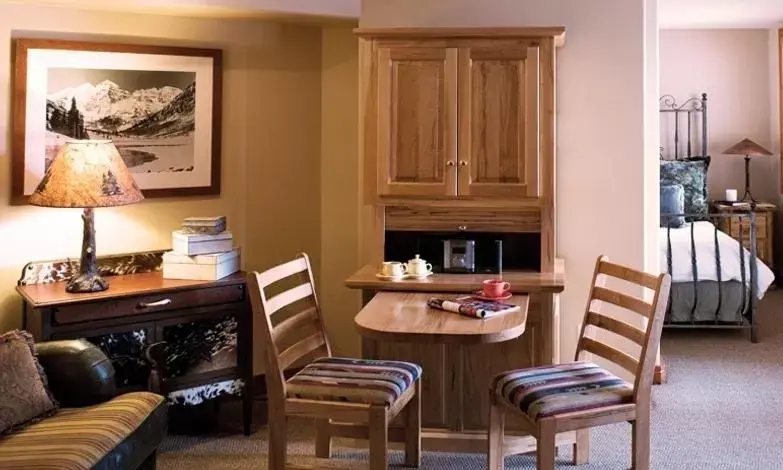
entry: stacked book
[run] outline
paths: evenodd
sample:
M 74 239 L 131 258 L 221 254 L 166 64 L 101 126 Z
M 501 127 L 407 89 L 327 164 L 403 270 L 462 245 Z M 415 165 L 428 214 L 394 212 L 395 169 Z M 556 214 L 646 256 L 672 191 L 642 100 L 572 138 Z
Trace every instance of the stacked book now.
M 172 250 L 163 254 L 163 278 L 170 279 L 209 280 L 218 280 L 238 271 L 240 263 L 239 248 L 234 247 L 232 233 L 226 230 L 226 219 L 223 215 L 219 217 L 192 217 L 184 219 L 181 228 L 172 233 Z

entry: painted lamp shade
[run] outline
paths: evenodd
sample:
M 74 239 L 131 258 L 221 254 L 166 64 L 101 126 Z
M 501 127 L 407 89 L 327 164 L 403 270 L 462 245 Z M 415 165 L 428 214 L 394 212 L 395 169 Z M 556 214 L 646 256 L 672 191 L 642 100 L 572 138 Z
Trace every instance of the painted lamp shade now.
M 110 140 L 72 140 L 62 146 L 34 193 L 30 197 L 29 202 L 34 205 L 53 207 L 72 207 L 87 208 L 126 205 L 141 201 L 143 196 L 115 145 Z
M 84 227 L 82 249 L 78 275 L 71 278 L 66 286 L 66 292 L 83 293 L 102 291 L 108 289 L 108 281 L 101 276 L 97 264 L 95 243 L 94 208 L 132 204 L 141 201 L 144 197 L 114 144 L 110 141 L 75 140 L 68 142 L 61 147 L 29 201 L 33 205 L 50 207 L 83 208 L 83 218 Z

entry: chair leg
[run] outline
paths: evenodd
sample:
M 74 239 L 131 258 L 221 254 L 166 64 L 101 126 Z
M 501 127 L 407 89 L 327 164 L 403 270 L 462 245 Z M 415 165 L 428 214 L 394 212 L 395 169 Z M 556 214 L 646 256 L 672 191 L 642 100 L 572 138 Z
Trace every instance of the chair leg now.
M 419 467 L 421 463 L 421 397 L 422 391 L 421 380 L 417 380 L 415 384 L 416 390 L 414 395 L 406 406 L 406 428 L 405 433 L 406 437 L 405 448 L 405 466 Z
M 556 433 L 555 421 L 552 418 L 540 420 L 538 428 L 537 449 L 537 470 L 555 470 L 556 447 L 555 443 Z
M 387 447 L 388 443 L 388 428 L 389 422 L 388 417 L 387 408 L 383 406 L 374 406 L 370 408 L 369 417 L 369 442 L 370 464 L 370 470 L 388 470 L 387 455 L 388 451 Z
M 269 434 L 269 442 L 268 469 L 282 469 L 286 468 L 287 435 L 286 417 L 284 411 L 280 410 L 275 410 L 270 405 L 268 426 Z
M 582 465 L 587 464 L 589 460 L 590 444 L 590 437 L 589 428 L 576 430 L 576 441 L 573 447 L 573 465 Z
M 632 422 L 632 470 L 649 470 L 651 457 L 650 452 L 650 424 L 649 417 L 637 415 L 637 419 Z
M 504 438 L 505 416 L 505 410 L 494 403 L 494 398 L 491 397 L 488 436 L 488 470 L 504 470 Z
M 315 428 L 316 440 L 315 451 L 316 457 L 328 459 L 331 457 L 331 446 L 330 423 L 330 419 L 315 419 Z

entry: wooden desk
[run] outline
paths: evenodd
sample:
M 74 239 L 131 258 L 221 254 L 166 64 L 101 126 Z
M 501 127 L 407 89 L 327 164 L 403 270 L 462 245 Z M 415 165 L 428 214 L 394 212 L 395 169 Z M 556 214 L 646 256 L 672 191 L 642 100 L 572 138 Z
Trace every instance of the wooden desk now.
M 122 392 L 150 388 L 170 397 L 174 402 L 194 404 L 227 393 L 243 395 L 244 432 L 249 435 L 251 428 L 253 386 L 252 343 L 252 314 L 247 296 L 244 273 L 240 272 L 217 281 L 164 280 L 159 271 L 109 276 L 109 290 L 95 293 L 66 293 L 64 281 L 36 284 L 21 280 L 17 290 L 23 299 L 23 327 L 31 332 L 37 341 L 85 338 L 102 348 L 115 365 L 117 384 Z M 155 345 L 160 345 L 159 367 L 152 367 L 145 352 Z M 196 403 L 187 402 L 197 396 Z
M 457 295 L 393 291 L 377 293 L 355 317 L 355 325 L 362 337 L 362 355 L 366 358 L 402 360 L 418 363 L 424 368 L 422 405 L 423 447 L 429 450 L 467 452 L 486 452 L 486 432 L 489 410 L 488 387 L 494 375 L 506 370 L 554 363 L 552 334 L 556 318 L 551 309 L 542 307 L 542 299 L 527 295 L 514 295 L 506 302 L 521 306 L 520 310 L 483 320 L 429 308 L 426 304 L 427 299 L 435 295 L 449 297 Z M 535 440 L 523 432 L 514 435 L 513 430 L 521 431 L 523 427 L 510 416 L 507 425 L 510 430 L 506 444 L 522 452 L 535 449 Z M 565 433 L 559 437 L 559 444 L 573 443 L 573 433 Z M 535 300 L 536 308 L 531 308 L 531 300 Z

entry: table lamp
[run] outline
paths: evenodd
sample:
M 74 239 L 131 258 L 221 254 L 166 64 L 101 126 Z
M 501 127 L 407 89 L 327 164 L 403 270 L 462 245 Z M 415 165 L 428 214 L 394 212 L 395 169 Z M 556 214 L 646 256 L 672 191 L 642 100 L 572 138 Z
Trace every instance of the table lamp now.
M 752 196 L 750 186 L 750 175 L 749 171 L 750 159 L 751 156 L 767 156 L 772 155 L 772 153 L 749 139 L 746 138 L 722 152 L 723 154 L 734 155 L 745 155 L 745 192 L 742 201 L 747 202 L 756 203 L 755 199 Z
M 50 207 L 83 208 L 83 240 L 79 274 L 72 277 L 66 286 L 66 291 L 73 293 L 104 291 L 108 288 L 108 281 L 100 276 L 97 266 L 95 243 L 94 208 L 125 205 L 141 201 L 143 196 L 115 145 L 110 140 L 73 140 L 67 142 L 61 147 L 29 201 L 33 205 Z

